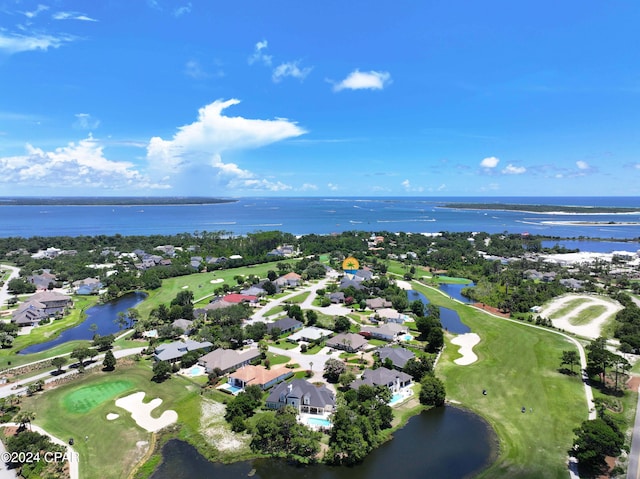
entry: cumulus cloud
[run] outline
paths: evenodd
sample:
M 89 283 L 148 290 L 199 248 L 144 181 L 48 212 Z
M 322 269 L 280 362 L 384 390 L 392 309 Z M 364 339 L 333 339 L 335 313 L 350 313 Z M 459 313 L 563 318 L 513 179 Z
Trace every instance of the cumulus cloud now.
M 169 141 L 158 137 L 153 137 L 147 147 L 147 158 L 152 169 L 174 174 L 186 171 L 212 175 L 225 186 L 233 188 L 258 189 L 273 191 L 283 191 L 292 187 L 279 182 L 257 178 L 255 174 L 238 166 L 234 163 L 225 163 L 222 159 L 222 152 L 257 148 L 289 138 L 300 136 L 307 132 L 295 123 L 285 119 L 264 120 L 239 117 L 229 117 L 222 114 L 223 110 L 240 102 L 236 98 L 225 101 L 218 100 L 200 109 L 197 121 L 178 128 L 178 132 Z
M 508 174 L 513 175 L 522 174 L 526 172 L 526 168 L 521 166 L 520 167 L 509 164 L 502 171 L 503 174 Z
M 9 54 L 13 54 L 28 51 L 41 50 L 46 51 L 50 48 L 58 48 L 63 45 L 71 42 L 75 40 L 74 36 L 63 34 L 59 35 L 39 34 L 26 35 L 20 34 L 5 34 L 0 31 L 0 50 Z
M 52 17 L 55 20 L 75 20 L 84 21 L 97 22 L 97 20 L 86 15 L 82 13 L 71 11 L 61 11 L 53 14 Z
M 267 55 L 263 52 L 268 46 L 267 40 L 263 40 L 256 43 L 253 54 L 249 57 L 248 62 L 251 65 L 255 63 L 261 63 L 267 66 L 270 66 L 272 62 L 272 55 Z
M 273 70 L 272 78 L 274 82 L 278 83 L 283 79 L 287 77 L 291 77 L 303 80 L 308 76 L 312 69 L 311 67 L 299 68 L 299 61 L 294 62 L 282 63 Z
M 334 91 L 340 91 L 345 89 L 356 90 L 364 89 L 375 90 L 381 90 L 391 82 L 391 77 L 390 73 L 383 71 L 377 71 L 361 72 L 357 69 L 350 73 L 345 79 L 338 83 L 334 84 Z
M 500 160 L 498 158 L 494 157 L 488 157 L 486 158 L 485 158 L 481 161 L 480 166 L 484 168 L 496 168 Z
M 339 188 L 339 186 L 335 184 L 331 183 L 328 183 L 327 186 L 331 191 L 337 191 Z
M 100 120 L 96 118 L 93 118 L 90 114 L 86 113 L 79 113 L 75 115 L 76 120 L 73 125 L 74 128 L 79 129 L 88 130 L 92 130 L 98 128 L 100 124 Z
M 313 191 L 318 190 L 318 186 L 314 184 L 306 183 L 305 183 L 301 186 L 300 190 L 303 191 Z
M 576 160 L 576 165 L 579 170 L 586 170 L 590 169 L 590 165 L 586 162 L 581 160 L 577 161 Z
M 411 185 L 410 180 L 406 179 L 405 180 L 401 182 L 401 186 L 405 189 L 405 191 L 417 192 L 421 192 L 425 189 L 422 187 L 415 187 Z
M 23 185 L 30 188 L 55 186 L 78 190 L 84 188 L 120 189 L 133 188 L 168 188 L 166 184 L 153 184 L 129 162 L 108 160 L 104 155 L 103 146 L 90 135 L 77 143 L 71 142 L 66 146 L 58 148 L 53 151 L 45 151 L 27 143 L 25 155 L 0 158 L 0 182 L 13 185 Z

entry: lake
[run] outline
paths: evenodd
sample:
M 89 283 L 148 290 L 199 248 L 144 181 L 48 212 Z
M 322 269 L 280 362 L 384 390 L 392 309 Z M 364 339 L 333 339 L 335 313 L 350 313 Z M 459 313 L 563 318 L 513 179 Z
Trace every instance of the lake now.
M 451 309 L 443 307 L 439 307 L 440 315 L 440 322 L 445 330 L 455 334 L 462 334 L 470 332 L 471 330 L 467 325 L 462 322 L 457 312 Z M 422 301 L 425 305 L 429 304 L 428 298 L 420 292 L 413 290 L 408 290 L 407 292 L 409 303 L 418 300 Z
M 497 438 L 491 428 L 480 417 L 461 409 L 447 406 L 429 410 L 411 418 L 404 428 L 397 431 L 392 439 L 373 451 L 361 464 L 351 467 L 334 467 L 323 465 L 297 467 L 275 459 L 263 459 L 226 464 L 208 462 L 194 447 L 180 440 L 170 440 L 162 448 L 163 462 L 152 475 L 150 479 L 225 478 L 245 478 L 254 473 L 252 477 L 259 479 L 365 479 L 416 478 L 462 479 L 477 474 L 495 459 L 497 451 Z
M 120 331 L 119 327 L 115 322 L 119 312 L 126 312 L 129 308 L 133 308 L 140 303 L 146 298 L 146 294 L 141 292 L 133 292 L 125 295 L 117 299 L 101 304 L 96 305 L 86 310 L 87 316 L 85 320 L 76 326 L 64 331 L 55 339 L 41 343 L 32 345 L 18 352 L 21 354 L 30 354 L 44 351 L 69 341 L 78 340 L 92 340 L 95 333 L 105 336 L 110 334 L 114 334 Z M 90 330 L 92 324 L 96 324 L 97 328 L 95 332 Z

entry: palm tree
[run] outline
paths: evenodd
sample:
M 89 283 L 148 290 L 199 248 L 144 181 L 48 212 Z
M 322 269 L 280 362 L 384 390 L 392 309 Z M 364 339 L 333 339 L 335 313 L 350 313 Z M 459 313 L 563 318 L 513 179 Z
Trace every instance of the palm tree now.
M 29 424 L 29 429 L 31 432 L 31 422 L 36 419 L 35 418 L 35 413 L 31 411 L 24 411 L 18 416 L 18 420 L 20 424 L 19 429 L 23 429 L 25 428 L 27 423 Z

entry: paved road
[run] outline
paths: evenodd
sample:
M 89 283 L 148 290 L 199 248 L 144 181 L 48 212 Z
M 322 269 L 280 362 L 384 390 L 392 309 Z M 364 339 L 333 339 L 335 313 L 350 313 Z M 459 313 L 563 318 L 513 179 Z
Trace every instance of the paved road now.
M 46 384 L 71 375 L 78 374 L 76 369 L 71 370 L 67 368 L 67 372 L 57 376 L 53 376 L 52 372 L 56 371 L 56 368 L 51 368 L 50 370 L 33 376 L 0 386 L 0 398 L 4 398 L 13 395 L 20 395 L 25 394 L 27 389 L 26 385 L 42 379 Z M 140 353 L 145 348 L 141 347 L 118 350 L 112 350 L 116 359 Z M 94 361 L 86 366 L 86 369 L 101 366 L 104 358 L 104 353 L 94 357 Z M 60 356 L 69 356 L 70 353 Z
M 10 270 L 11 272 L 9 278 L 5 282 L 5 283 L 0 289 L 0 306 L 4 306 L 11 295 L 8 291 L 8 284 L 10 280 L 18 277 L 19 273 L 19 268 L 7 265 L 0 265 L 0 270 Z

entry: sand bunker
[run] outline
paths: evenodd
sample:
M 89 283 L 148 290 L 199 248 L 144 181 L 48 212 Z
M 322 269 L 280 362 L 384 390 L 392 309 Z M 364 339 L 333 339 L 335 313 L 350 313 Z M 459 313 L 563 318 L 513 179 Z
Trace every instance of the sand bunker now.
M 406 281 L 402 280 L 396 280 L 396 285 L 400 288 L 404 290 L 411 290 L 413 289 L 410 283 Z
M 115 401 L 116 406 L 120 407 L 130 412 L 133 419 L 138 425 L 149 432 L 154 432 L 176 422 L 178 418 L 177 413 L 172 410 L 168 410 L 162 413 L 159 418 L 155 418 L 151 417 L 151 411 L 156 408 L 162 403 L 162 399 L 156 398 L 145 404 L 143 400 L 146 392 L 138 392 L 119 399 Z
M 224 282 L 224 280 L 220 278 L 216 278 L 218 279 L 214 279 L 209 282 L 212 284 L 220 283 Z
M 181 289 L 186 289 L 190 286 L 187 285 L 185 285 L 181 287 L 183 288 Z
M 459 353 L 463 356 L 453 361 L 459 365 L 468 365 L 476 362 L 478 358 L 472 349 L 474 346 L 480 342 L 480 337 L 475 333 L 466 333 L 455 337 L 451 341 L 452 344 L 460 346 Z
M 108 413 L 106 417 L 107 420 L 111 421 L 116 419 L 119 418 L 119 414 L 113 413 Z

